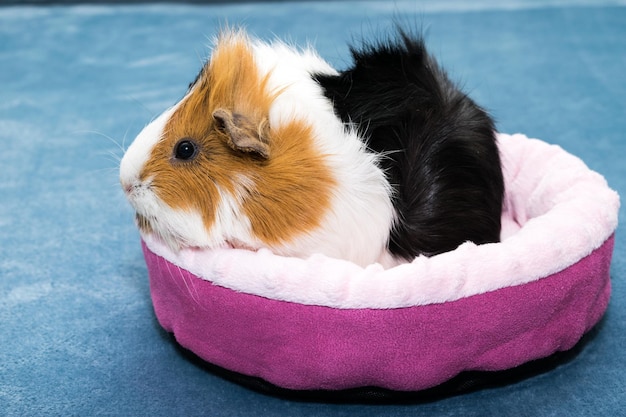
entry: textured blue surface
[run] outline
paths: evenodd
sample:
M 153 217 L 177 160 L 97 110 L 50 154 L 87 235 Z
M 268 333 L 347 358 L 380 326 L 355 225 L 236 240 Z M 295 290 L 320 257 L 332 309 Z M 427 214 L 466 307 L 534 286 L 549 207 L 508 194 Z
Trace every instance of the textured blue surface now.
M 258 394 L 208 373 L 183 357 L 158 326 L 153 315 L 145 267 L 131 213 L 117 184 L 117 162 L 122 149 L 152 117 L 180 98 L 208 53 L 208 40 L 222 23 L 243 24 L 261 38 L 283 37 L 301 44 L 310 42 L 338 68 L 346 64 L 348 40 L 388 29 L 394 17 L 424 27 L 431 49 L 454 76 L 497 118 L 500 131 L 520 132 L 558 144 L 582 158 L 593 169 L 599 171 L 622 196 L 626 195 L 626 9 L 624 1 L 482 2 L 319 2 L 198 6 L 168 5 L 41 7 L 2 7 L 0 16 L 0 415 L 77 415 L 344 416 L 447 415 L 451 416 L 530 415 L 605 416 L 626 415 L 626 243 L 622 226 L 618 231 L 612 268 L 613 296 L 600 330 L 573 359 L 548 372 L 504 386 L 425 403 L 376 406 L 294 402 Z

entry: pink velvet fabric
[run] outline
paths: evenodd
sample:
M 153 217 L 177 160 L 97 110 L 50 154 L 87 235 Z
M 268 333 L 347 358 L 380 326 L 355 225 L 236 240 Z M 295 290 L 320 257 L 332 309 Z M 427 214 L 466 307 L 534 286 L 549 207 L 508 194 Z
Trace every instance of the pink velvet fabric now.
M 435 386 L 466 370 L 502 370 L 570 348 L 599 320 L 607 307 L 610 291 L 609 269 L 614 241 L 613 236 L 588 256 L 563 271 L 533 282 L 439 304 L 392 309 L 340 309 L 273 300 L 220 287 L 172 264 L 143 246 L 148 268 L 154 309 L 163 328 L 174 334 L 178 342 L 208 362 L 242 374 L 259 377 L 281 387 L 292 389 L 340 389 L 367 386 L 374 386 L 397 390 L 420 390 Z

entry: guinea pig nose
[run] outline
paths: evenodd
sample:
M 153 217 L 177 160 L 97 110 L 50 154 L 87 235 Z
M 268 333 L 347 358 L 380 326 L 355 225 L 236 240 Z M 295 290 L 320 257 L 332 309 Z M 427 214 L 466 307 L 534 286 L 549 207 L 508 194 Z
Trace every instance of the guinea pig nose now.
M 132 192 L 133 186 L 130 184 L 126 183 L 122 183 L 122 188 L 125 193 L 126 194 L 130 194 Z
M 125 180 L 121 180 L 121 185 L 123 190 L 126 195 L 130 195 L 136 187 L 136 185 L 132 182 L 130 182 Z

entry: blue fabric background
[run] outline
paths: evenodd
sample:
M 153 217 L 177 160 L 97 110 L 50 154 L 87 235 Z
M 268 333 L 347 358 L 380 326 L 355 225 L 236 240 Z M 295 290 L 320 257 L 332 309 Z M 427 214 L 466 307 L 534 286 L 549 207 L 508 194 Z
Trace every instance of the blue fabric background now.
M 222 23 L 242 24 L 259 37 L 290 39 L 299 44 L 312 43 L 334 66 L 343 67 L 348 62 L 347 41 L 389 30 L 394 17 L 424 28 L 430 49 L 473 96 L 493 113 L 502 132 L 519 132 L 561 145 L 601 173 L 622 196 L 626 195 L 626 1 L 437 1 L 401 2 L 291 2 L 220 5 L 177 5 L 13 6 L 0 8 L 0 416 L 55 415 L 364 416 L 487 416 L 520 415 L 607 416 L 626 415 L 626 244 L 623 228 L 618 229 L 612 270 L 613 298 L 599 332 L 584 345 L 577 356 L 554 369 L 504 386 L 418 404 L 367 405 L 296 402 L 258 394 L 201 369 L 181 355 L 158 325 L 153 315 L 145 267 L 132 214 L 117 183 L 117 164 L 122 152 L 146 122 L 180 98 L 208 54 L 209 39 Z

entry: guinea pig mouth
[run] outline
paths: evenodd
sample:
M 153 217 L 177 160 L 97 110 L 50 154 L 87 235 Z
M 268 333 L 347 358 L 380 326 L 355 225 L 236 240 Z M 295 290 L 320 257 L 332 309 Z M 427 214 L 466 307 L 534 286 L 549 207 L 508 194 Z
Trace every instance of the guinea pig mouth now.
M 151 221 L 148 217 L 141 215 L 143 214 L 136 213 L 135 217 L 137 226 L 143 235 L 150 235 L 162 242 L 172 250 L 176 252 L 182 248 L 177 237 L 173 235 L 168 233 L 167 230 L 162 230 L 159 226 L 155 221 Z
M 159 213 L 161 205 L 151 189 L 151 181 L 132 181 L 130 182 L 122 181 L 122 188 L 125 194 L 127 200 L 136 213 L 137 223 L 142 231 L 145 226 L 146 229 L 153 229 L 155 218 L 154 214 Z

